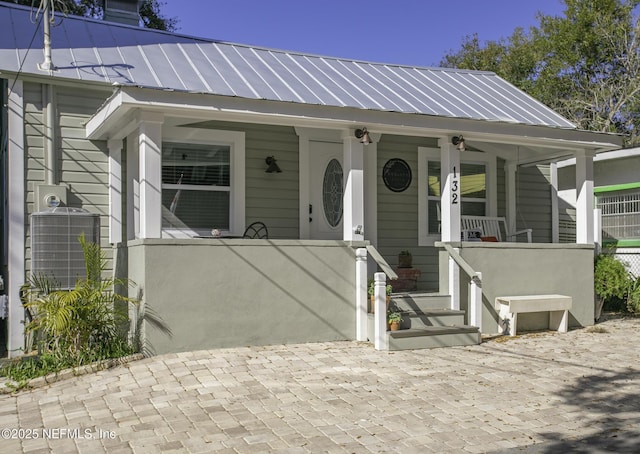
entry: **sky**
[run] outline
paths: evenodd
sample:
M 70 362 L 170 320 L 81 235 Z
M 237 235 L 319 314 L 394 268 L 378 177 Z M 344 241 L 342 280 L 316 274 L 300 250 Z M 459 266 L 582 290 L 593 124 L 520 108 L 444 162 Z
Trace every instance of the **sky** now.
M 565 4 L 560 0 L 161 0 L 161 12 L 164 16 L 178 19 L 178 33 L 228 42 L 350 59 L 419 66 L 437 66 L 446 54 L 459 49 L 465 37 L 477 33 L 481 42 L 508 37 L 516 27 L 527 28 L 538 23 L 536 17 L 537 11 L 547 15 L 561 16 Z

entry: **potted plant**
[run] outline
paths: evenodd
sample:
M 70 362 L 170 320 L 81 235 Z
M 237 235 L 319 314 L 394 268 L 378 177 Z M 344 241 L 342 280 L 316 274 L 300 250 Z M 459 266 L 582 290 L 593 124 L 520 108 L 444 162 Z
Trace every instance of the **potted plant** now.
M 390 330 L 393 331 L 399 330 L 402 320 L 402 316 L 401 312 L 395 311 L 389 311 L 387 314 L 387 319 Z
M 398 268 L 411 268 L 412 266 L 412 254 L 407 250 L 401 250 L 398 256 Z
M 370 312 L 374 314 L 375 300 L 375 283 L 373 279 L 368 280 L 369 285 L 368 288 L 368 293 L 370 296 L 371 305 L 370 303 L 371 308 Z M 386 292 L 386 303 L 388 308 L 390 300 L 390 296 L 392 292 L 392 286 L 388 283 L 385 288 Z

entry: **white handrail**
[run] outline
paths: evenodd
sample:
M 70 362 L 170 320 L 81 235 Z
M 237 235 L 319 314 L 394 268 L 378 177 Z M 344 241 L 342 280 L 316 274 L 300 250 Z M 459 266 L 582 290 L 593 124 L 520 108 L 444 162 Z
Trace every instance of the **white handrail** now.
M 477 275 L 481 273 L 475 271 L 459 254 L 450 244 L 446 243 L 438 243 L 435 245 L 443 247 L 459 266 L 471 277 L 477 277 Z
M 389 279 L 393 280 L 397 280 L 398 276 L 391 267 L 373 245 L 367 245 L 366 248 L 368 253 L 380 267 Z
M 442 247 L 459 267 L 463 269 L 470 278 L 469 311 L 469 324 L 482 328 L 482 273 L 474 270 L 454 248 L 449 243 L 441 242 L 435 242 L 436 247 Z M 450 288 L 448 293 L 458 292 L 459 290 Z M 454 304 L 453 299 L 454 299 L 452 294 L 452 305 Z M 450 286 L 452 281 L 450 278 Z

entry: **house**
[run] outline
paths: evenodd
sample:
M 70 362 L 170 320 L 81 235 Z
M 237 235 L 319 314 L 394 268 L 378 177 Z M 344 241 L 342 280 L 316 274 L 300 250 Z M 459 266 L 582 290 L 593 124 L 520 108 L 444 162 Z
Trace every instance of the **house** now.
M 132 292 L 163 319 L 172 336 L 145 324 L 145 337 L 158 353 L 230 346 L 372 338 L 366 307 L 366 282 L 380 267 L 393 277 L 399 250 L 412 252 L 417 288 L 429 294 L 485 333 L 497 332 L 498 318 L 493 301 L 500 295 L 555 293 L 573 296 L 570 325 L 583 326 L 593 324 L 593 157 L 599 152 L 619 149 L 621 137 L 580 130 L 561 116 L 492 73 L 363 62 L 227 43 L 75 17 L 59 18 L 51 29 L 51 50 L 42 52 L 43 31 L 30 21 L 30 9 L 0 1 L 0 79 L 2 86 L 5 196 L 4 277 L 9 306 L 7 324 L 9 354 L 21 354 L 24 314 L 18 291 L 35 264 L 33 256 L 41 244 L 32 238 L 33 216 L 57 205 L 98 215 L 101 244 L 109 253 L 110 272 L 135 280 Z M 571 157 L 576 158 L 577 216 L 579 226 L 575 244 L 554 243 L 550 163 Z M 507 231 L 532 228 L 532 241 L 461 242 L 461 216 L 504 217 Z M 268 239 L 241 239 L 246 227 L 257 220 L 267 225 Z M 546 313 L 521 318 L 524 328 L 545 324 Z M 419 298 L 409 295 L 404 300 L 409 306 Z
M 596 225 L 600 224 L 600 234 L 596 235 L 604 251 L 611 253 L 626 264 L 628 269 L 636 276 L 640 276 L 640 148 L 630 148 L 598 154 L 594 159 L 594 192 L 598 217 Z M 572 183 L 575 179 L 575 160 L 569 159 L 552 164 L 551 172 L 555 175 L 554 183 L 558 199 L 557 235 L 558 241 L 575 241 L 575 206 L 576 200 L 575 189 Z

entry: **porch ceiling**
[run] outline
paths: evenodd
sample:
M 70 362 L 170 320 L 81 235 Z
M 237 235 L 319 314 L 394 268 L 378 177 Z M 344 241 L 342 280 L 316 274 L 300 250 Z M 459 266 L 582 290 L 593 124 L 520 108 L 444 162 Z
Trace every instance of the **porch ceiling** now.
M 478 150 L 494 153 L 507 160 L 520 158 L 520 162 L 555 159 L 571 156 L 575 150 L 605 151 L 620 148 L 623 139 L 619 136 L 578 130 L 475 120 L 446 118 L 428 115 L 373 111 L 344 107 L 330 107 L 212 95 L 207 95 L 130 87 L 119 87 L 87 124 L 86 131 L 88 139 L 97 140 L 122 139 L 134 131 L 139 123 L 138 116 L 141 111 L 150 111 L 160 113 L 165 117 L 165 124 L 175 125 L 212 120 L 218 120 L 344 130 L 365 126 L 373 133 L 442 138 L 457 134 L 463 134 L 467 143 Z

